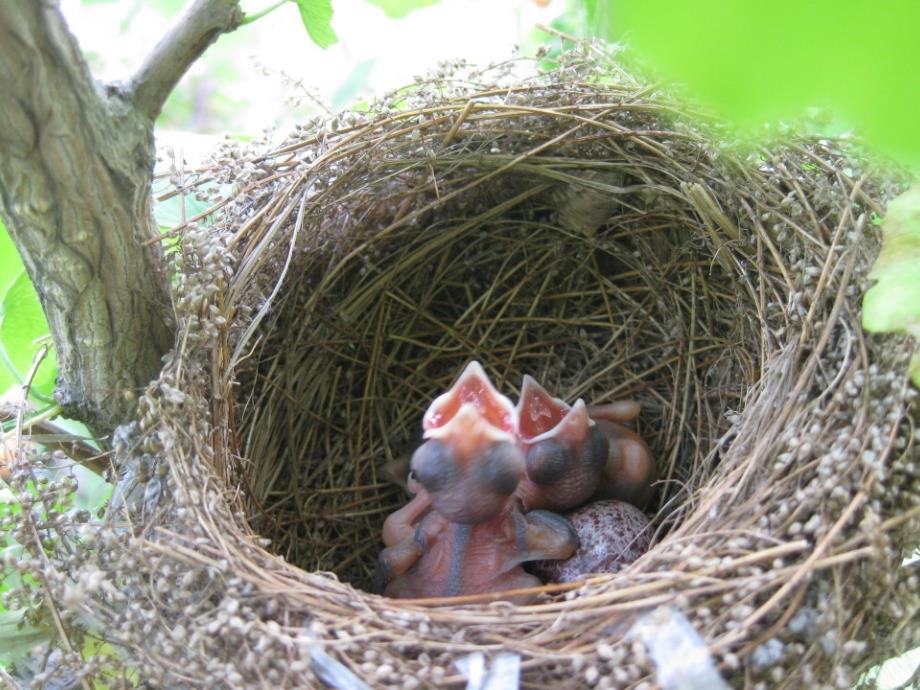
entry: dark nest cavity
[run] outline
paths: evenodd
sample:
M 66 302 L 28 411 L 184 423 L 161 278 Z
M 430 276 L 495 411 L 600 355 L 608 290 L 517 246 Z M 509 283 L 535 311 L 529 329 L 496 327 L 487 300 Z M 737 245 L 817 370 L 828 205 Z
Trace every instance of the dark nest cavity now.
M 373 234 L 381 219 L 356 228 L 368 238 L 348 253 L 330 258 L 305 247 L 290 264 L 291 289 L 276 301 L 256 357 L 260 368 L 240 380 L 249 402 L 239 413 L 248 456 L 272 459 L 251 467 L 251 496 L 256 531 L 273 538 L 273 548 L 306 570 L 328 570 L 361 587 L 369 584 L 379 548 L 382 519 L 407 499 L 391 479 L 404 473 L 407 454 L 418 441 L 422 414 L 430 401 L 445 390 L 470 358 L 481 361 L 502 391 L 517 394 L 523 374 L 530 373 L 563 399 L 598 403 L 628 397 L 642 402 L 640 429 L 653 446 L 662 478 L 658 503 L 669 518 L 717 466 L 713 445 L 729 428 L 727 413 L 739 410 L 758 379 L 769 339 L 756 312 L 739 317 L 739 306 L 753 289 L 751 279 L 726 270 L 713 256 L 710 240 L 688 196 L 709 197 L 701 186 L 668 191 L 652 157 L 620 164 L 580 159 L 578 142 L 530 160 L 534 175 L 511 172 L 473 186 L 459 203 L 439 204 L 437 196 L 485 175 L 477 160 L 447 163 L 447 175 L 418 188 L 416 204 L 433 206 L 427 214 L 386 234 Z M 562 193 L 547 178 L 568 177 Z M 615 157 L 616 145 L 596 153 Z

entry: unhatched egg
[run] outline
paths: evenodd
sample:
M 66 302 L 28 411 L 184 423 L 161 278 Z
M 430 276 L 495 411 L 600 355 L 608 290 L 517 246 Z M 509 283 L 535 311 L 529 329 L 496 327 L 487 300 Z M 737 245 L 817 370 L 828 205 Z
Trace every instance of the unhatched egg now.
M 580 545 L 575 554 L 566 560 L 544 561 L 533 562 L 529 569 L 546 583 L 575 582 L 593 573 L 614 573 L 635 560 L 648 549 L 652 534 L 649 521 L 639 509 L 628 503 L 612 500 L 606 500 L 588 504 L 567 514 L 580 540 Z

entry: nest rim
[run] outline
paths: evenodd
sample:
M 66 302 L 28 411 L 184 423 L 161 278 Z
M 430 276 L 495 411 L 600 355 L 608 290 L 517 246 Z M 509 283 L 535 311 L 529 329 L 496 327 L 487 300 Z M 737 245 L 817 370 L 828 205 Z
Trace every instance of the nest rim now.
M 287 611 L 309 611 L 321 623 L 310 628 L 318 639 L 327 639 L 339 619 L 342 630 L 351 630 L 358 639 L 363 635 L 379 636 L 394 645 L 417 650 L 442 650 L 449 631 L 467 627 L 475 641 L 457 645 L 458 651 L 494 650 L 502 646 L 494 640 L 505 639 L 515 630 L 524 633 L 525 643 L 510 647 L 532 652 L 526 639 L 553 640 L 540 655 L 549 666 L 560 661 L 562 649 L 595 659 L 597 643 L 636 613 L 669 603 L 680 602 L 694 615 L 726 591 L 737 594 L 738 607 L 745 606 L 750 610 L 728 627 L 723 614 L 693 619 L 711 642 L 727 671 L 750 663 L 753 652 L 790 619 L 776 607 L 791 600 L 801 604 L 807 590 L 799 586 L 817 572 L 867 560 L 874 551 L 868 540 L 850 533 L 845 551 L 830 549 L 857 513 L 864 510 L 876 483 L 871 474 L 863 488 L 846 497 L 843 510 L 819 531 L 797 537 L 769 526 L 761 542 L 745 542 L 752 524 L 737 530 L 718 529 L 709 515 L 763 504 L 763 496 L 748 490 L 754 474 L 772 476 L 756 459 L 767 458 L 774 467 L 780 454 L 767 448 L 783 436 L 782 428 L 790 420 L 806 414 L 799 397 L 813 387 L 815 371 L 821 367 L 821 354 L 833 340 L 843 315 L 849 320 L 844 327 L 855 344 L 853 357 L 862 357 L 862 372 L 871 367 L 867 352 L 879 349 L 858 330 L 858 307 L 853 305 L 850 286 L 858 293 L 858 281 L 863 280 L 869 259 L 876 248 L 871 236 L 847 252 L 845 239 L 868 230 L 865 219 L 867 211 L 881 211 L 881 202 L 864 189 L 870 185 L 869 176 L 848 180 L 839 169 L 844 157 L 827 144 L 818 142 L 798 143 L 770 159 L 759 168 L 711 145 L 712 134 L 693 130 L 678 120 L 668 130 L 662 123 L 661 114 L 680 112 L 682 107 L 655 94 L 655 98 L 636 104 L 647 92 L 645 86 L 629 80 L 625 84 L 563 83 L 556 86 L 561 94 L 581 89 L 593 98 L 603 93 L 608 99 L 580 108 L 578 103 L 563 103 L 559 107 L 495 104 L 495 88 L 478 94 L 463 93 L 437 108 L 430 105 L 337 130 L 310 134 L 253 160 L 253 167 L 264 169 L 240 185 L 241 199 L 235 212 L 248 219 L 222 238 L 236 265 L 220 293 L 234 309 L 247 298 L 254 306 L 236 316 L 240 325 L 235 326 L 232 319 L 217 328 L 217 353 L 207 385 L 211 393 L 208 405 L 210 447 L 197 448 L 197 459 L 179 452 L 171 464 L 172 479 L 178 487 L 179 504 L 196 513 L 215 541 L 198 552 L 179 541 L 171 546 L 184 558 L 219 565 L 218 553 L 231 554 L 232 571 L 266 597 L 282 597 Z M 403 232 L 409 237 L 434 209 L 445 208 L 486 181 L 528 171 L 546 148 L 542 143 L 524 146 L 525 151 L 492 158 L 473 169 L 474 181 L 464 185 L 462 174 L 459 186 L 445 193 L 418 183 L 407 185 L 403 203 L 395 203 L 387 197 L 388 188 L 375 192 L 386 201 L 391 217 L 366 222 L 378 209 L 361 207 L 364 217 L 356 213 L 373 231 L 361 230 L 354 239 L 320 219 L 311 229 L 309 219 L 313 208 L 330 209 L 336 206 L 358 208 L 362 191 L 345 187 L 350 170 L 330 175 L 330 181 L 309 191 L 311 211 L 307 207 L 309 180 L 317 178 L 321 163 L 333 167 L 337 160 L 361 161 L 361 149 L 373 150 L 393 141 L 395 153 L 406 147 L 415 154 L 406 160 L 394 159 L 377 168 L 377 174 L 389 167 L 415 171 L 426 164 L 416 151 L 415 139 L 439 141 L 446 150 L 474 125 L 485 128 L 514 118 L 509 113 L 525 121 L 529 118 L 557 119 L 579 130 L 587 123 L 600 129 L 599 137 L 633 142 L 643 155 L 671 155 L 685 145 L 701 159 L 709 154 L 725 173 L 733 169 L 747 185 L 759 175 L 769 183 L 772 175 L 784 180 L 781 197 L 776 189 L 758 201 L 788 224 L 788 233 L 802 245 L 815 247 L 815 261 L 805 264 L 812 275 L 804 284 L 784 253 L 786 249 L 755 205 L 744 220 L 757 239 L 748 245 L 739 227 L 738 209 L 757 202 L 757 187 L 740 196 L 742 201 L 726 211 L 727 199 L 712 189 L 724 189 L 714 179 L 715 164 L 689 180 L 679 179 L 694 168 L 688 161 L 679 161 L 662 175 L 678 181 L 664 193 L 684 199 L 686 213 L 695 217 L 697 233 L 691 240 L 701 245 L 708 258 L 707 269 L 745 277 L 741 284 L 753 306 L 747 317 L 760 323 L 760 358 L 743 351 L 738 357 L 751 381 L 741 395 L 737 421 L 711 437 L 707 452 L 693 457 L 690 474 L 698 474 L 718 456 L 718 474 L 714 471 L 668 516 L 663 512 L 677 493 L 666 494 L 659 502 L 658 525 L 667 517 L 672 521 L 664 538 L 654 540 L 652 548 L 631 566 L 616 574 L 596 577 L 581 583 L 544 586 L 548 599 L 522 608 L 499 600 L 508 593 L 406 601 L 395 601 L 369 594 L 326 574 L 325 569 L 301 570 L 264 545 L 265 530 L 252 527 L 252 520 L 262 508 L 254 508 L 250 497 L 255 486 L 264 494 L 259 503 L 266 503 L 272 492 L 264 490 L 265 476 L 247 475 L 255 466 L 252 456 L 271 457 L 271 446 L 263 444 L 255 454 L 242 446 L 253 443 L 255 423 L 242 420 L 251 410 L 253 402 L 265 399 L 251 389 L 247 393 L 251 400 L 239 402 L 232 379 L 254 351 L 264 360 L 264 350 L 253 349 L 251 337 L 267 324 L 278 329 L 276 312 L 298 308 L 308 313 L 312 308 L 325 319 L 320 303 L 322 296 L 333 292 L 365 254 Z M 576 176 L 557 160 L 542 171 L 544 182 L 520 189 L 512 185 L 512 195 L 501 189 L 505 197 L 470 220 L 485 225 L 530 199 L 538 198 L 560 184 L 580 185 L 579 192 L 617 187 L 607 179 L 598 180 L 583 174 L 586 168 L 600 175 L 609 172 L 602 164 L 594 168 L 582 160 Z M 806 184 L 797 173 L 784 177 L 775 171 L 791 160 L 808 163 L 844 187 L 838 222 L 827 223 L 802 188 Z M 289 298 L 278 291 L 290 271 L 301 267 L 310 251 L 318 255 L 317 279 L 304 281 L 310 295 Z M 210 514 L 195 502 L 204 492 L 196 465 L 202 459 L 211 472 L 214 487 L 228 507 Z M 590 247 L 597 242 L 591 232 L 574 226 L 562 229 L 567 241 Z M 415 385 L 418 402 L 408 404 L 409 411 L 424 405 L 425 394 L 438 387 L 435 377 L 426 387 Z M 848 370 L 827 389 L 832 397 L 858 370 L 850 361 Z M 519 92 L 512 88 L 503 90 L 504 97 L 533 98 L 534 87 L 522 86 Z M 770 265 L 772 273 L 748 274 L 746 260 L 759 258 L 761 269 Z M 706 552 L 706 548 L 690 548 L 696 538 L 703 544 L 719 543 L 723 547 L 718 557 Z M 609 386 L 605 393 L 611 396 L 645 379 L 637 374 L 620 387 Z M 312 146 L 318 151 L 298 170 L 291 162 Z M 903 527 L 907 519 L 894 515 L 881 522 L 891 530 Z M 799 301 L 767 318 L 769 301 L 782 307 L 796 295 Z M 462 237 L 468 230 L 461 221 L 444 231 Z M 784 211 L 786 199 L 802 206 L 799 215 Z M 562 618 L 571 622 L 554 640 L 552 631 Z M 807 303 L 801 300 L 803 285 L 810 284 L 814 290 Z M 660 466 L 661 476 L 671 477 L 676 473 L 673 465 Z M 798 447 L 784 446 L 784 452 L 795 457 L 804 444 L 800 439 Z M 796 331 L 797 342 L 784 341 L 779 333 Z M 288 177 L 295 180 L 279 194 L 277 184 Z M 581 643 L 570 641 L 575 629 L 586 635 Z M 719 294 L 723 302 L 741 298 L 735 293 Z M 659 192 L 663 182 L 657 180 L 644 187 Z M 854 216 L 853 203 L 862 204 L 862 217 Z M 777 474 L 788 482 L 788 462 Z M 260 200 L 258 191 L 262 185 L 272 193 Z M 347 645 L 342 645 L 339 658 L 349 659 Z M 233 527 L 233 540 L 222 533 L 227 526 Z M 717 577 L 728 584 L 716 585 L 708 579 Z M 904 432 L 898 424 L 893 424 L 892 434 Z M 793 404 L 781 404 L 776 414 L 777 401 L 793 400 Z M 573 395 L 581 390 L 576 385 L 566 390 Z M 428 632 L 427 639 L 418 631 L 421 624 Z M 278 377 L 290 375 L 279 365 Z M 405 211 L 409 198 L 417 207 Z M 609 118 L 599 125 L 598 112 Z M 448 159 L 444 165 L 449 171 L 455 163 Z M 747 464 L 741 459 L 742 448 L 747 452 Z M 447 184 L 435 176 L 434 186 Z M 648 397 L 661 404 L 661 395 Z M 295 306 L 287 307 L 284 299 L 291 299 Z M 660 415 L 655 422 L 665 421 L 668 415 Z M 759 549 L 749 548 L 752 543 L 762 543 Z M 432 242 L 446 242 L 438 234 Z M 404 410 L 399 413 L 404 418 L 412 416 Z M 675 426 L 683 427 L 685 420 L 679 419 Z M 270 468 L 268 474 L 277 474 L 278 468 Z M 628 241 L 639 241 L 627 232 Z M 532 659 L 524 664 L 540 666 Z M 375 475 L 371 484 L 381 484 Z M 458 371 L 445 366 L 443 372 Z M 498 625 L 504 633 L 493 632 Z M 355 669 L 360 663 L 348 662 Z M 257 213 L 252 210 L 263 202 Z

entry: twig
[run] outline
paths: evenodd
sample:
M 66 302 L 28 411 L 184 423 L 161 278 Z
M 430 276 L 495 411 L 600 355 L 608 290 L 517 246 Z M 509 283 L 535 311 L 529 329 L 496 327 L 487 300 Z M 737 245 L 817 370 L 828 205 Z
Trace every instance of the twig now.
M 0 665 L 0 681 L 2 681 L 9 690 L 19 690 L 23 687 Z
M 266 8 L 258 12 L 247 14 L 242 23 L 244 24 L 250 24 L 273 12 L 283 5 L 287 4 L 288 0 L 279 0 Z
M 155 120 L 170 93 L 187 70 L 220 35 L 235 30 L 245 20 L 236 0 L 194 0 L 185 9 L 166 33 L 148 54 L 144 62 L 130 81 L 128 89 L 130 97 L 137 109 L 151 120 Z

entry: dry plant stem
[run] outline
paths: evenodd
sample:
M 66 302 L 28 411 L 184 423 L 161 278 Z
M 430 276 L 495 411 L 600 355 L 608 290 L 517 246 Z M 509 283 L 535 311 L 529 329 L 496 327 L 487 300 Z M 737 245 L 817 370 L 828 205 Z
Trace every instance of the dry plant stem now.
M 0 422 L 14 421 L 28 430 L 21 440 L 43 445 L 50 450 L 60 451 L 77 463 L 101 475 L 110 467 L 108 453 L 101 453 L 82 438 L 73 436 L 48 420 L 45 412 L 38 418 L 32 416 L 26 419 L 24 409 L 28 408 L 27 402 L 28 391 L 24 389 L 22 403 L 15 406 L 15 413 L 9 408 L 4 408 L 0 413 Z M 47 356 L 48 348 L 43 346 L 36 355 L 35 361 L 40 362 Z
M 61 644 L 66 652 L 71 654 L 75 651 L 65 627 L 47 579 L 47 573 L 53 571 L 34 520 L 30 517 L 28 523 L 32 545 L 31 551 L 32 557 L 38 555 L 46 566 L 46 570 L 41 574 L 36 576 L 45 591 L 44 600 Z M 24 411 L 27 406 L 29 391 L 37 371 L 48 352 L 48 347 L 44 346 L 39 352 L 33 362 L 22 387 L 19 408 L 16 419 L 16 447 L 21 450 L 24 437 L 23 433 Z M 80 685 L 85 690 L 91 690 L 87 679 L 80 677 Z M 23 458 L 19 457 L 16 462 L 21 463 Z
M 101 453 L 95 448 L 87 444 L 80 438 L 75 439 L 58 427 L 48 422 L 37 424 L 30 424 L 24 439 L 44 446 L 52 450 L 60 451 L 76 463 L 85 467 L 98 475 L 103 475 L 111 466 L 108 453 Z
M 49 348 L 46 344 L 40 348 L 36 354 L 31 365 L 25 381 L 20 388 L 20 400 L 16 410 L 15 424 L 16 434 L 16 444 L 17 448 L 21 448 L 23 439 L 23 428 L 26 410 L 28 409 L 28 401 L 30 389 L 37 371 L 41 364 L 47 356 Z

